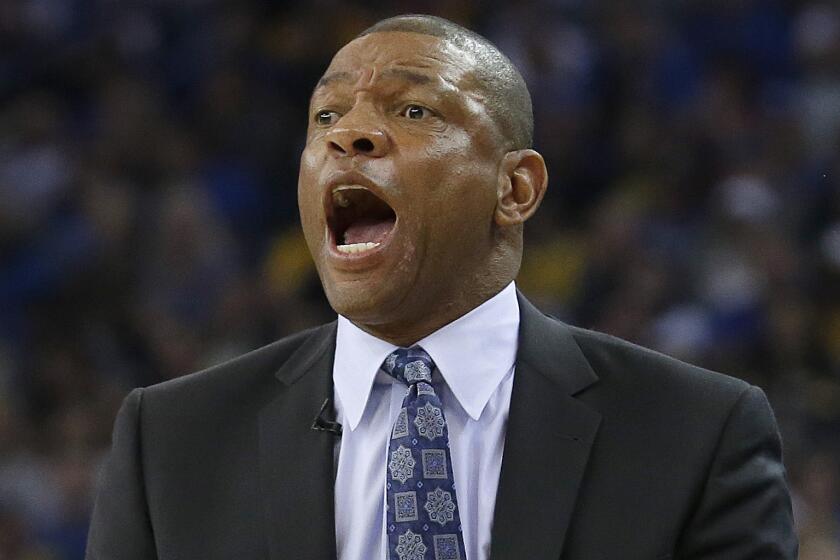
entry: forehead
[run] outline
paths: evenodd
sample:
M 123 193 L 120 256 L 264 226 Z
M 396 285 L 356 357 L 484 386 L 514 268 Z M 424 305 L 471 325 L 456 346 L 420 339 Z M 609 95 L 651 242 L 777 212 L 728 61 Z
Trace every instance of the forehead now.
M 373 33 L 356 39 L 347 44 L 336 55 L 315 90 L 337 83 L 355 84 L 361 81 L 394 78 L 418 84 L 429 83 L 441 83 L 461 89 L 473 85 L 475 58 L 447 41 L 434 36 L 417 33 L 388 31 Z

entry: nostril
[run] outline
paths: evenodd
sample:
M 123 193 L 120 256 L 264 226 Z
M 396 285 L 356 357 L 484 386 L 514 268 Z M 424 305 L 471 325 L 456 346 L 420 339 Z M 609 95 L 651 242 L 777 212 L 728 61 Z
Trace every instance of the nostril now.
M 346 154 L 346 152 L 338 143 L 331 141 L 329 143 L 330 148 L 342 154 Z
M 361 152 L 369 152 L 373 151 L 374 147 L 373 142 L 369 139 L 365 138 L 361 138 L 353 141 L 353 147 L 356 151 Z

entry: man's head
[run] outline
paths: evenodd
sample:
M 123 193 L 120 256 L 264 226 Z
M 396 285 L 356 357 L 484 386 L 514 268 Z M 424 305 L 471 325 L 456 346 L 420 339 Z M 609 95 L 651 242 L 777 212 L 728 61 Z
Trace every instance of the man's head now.
M 298 194 L 303 230 L 331 305 L 367 331 L 398 344 L 409 344 L 472 309 L 508 284 L 518 272 L 522 248 L 522 223 L 537 209 L 548 179 L 542 157 L 530 148 L 533 127 L 530 100 L 524 81 L 509 61 L 490 42 L 448 21 L 428 16 L 402 16 L 377 23 L 339 51 L 316 87 L 311 100 L 307 143 L 302 155 Z
M 509 59 L 484 37 L 445 19 L 426 15 L 403 15 L 380 21 L 361 33 L 358 38 L 377 32 L 406 32 L 419 33 L 439 38 L 451 44 L 472 59 L 475 76 L 483 95 L 488 112 L 496 124 L 503 143 L 509 150 L 531 148 L 533 143 L 533 118 L 531 98 L 524 79 Z

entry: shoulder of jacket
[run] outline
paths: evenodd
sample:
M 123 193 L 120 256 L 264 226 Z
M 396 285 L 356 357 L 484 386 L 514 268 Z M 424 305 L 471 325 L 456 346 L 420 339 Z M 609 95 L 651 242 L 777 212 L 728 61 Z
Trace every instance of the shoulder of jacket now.
M 304 344 L 314 336 L 321 334 L 333 327 L 335 323 L 329 323 L 294 333 L 271 343 L 205 369 L 147 387 L 143 391 L 150 394 L 179 392 L 212 386 L 219 383 L 224 384 L 234 380 L 241 384 L 246 384 L 254 378 L 269 378 Z
M 600 379 L 605 382 L 616 381 L 642 385 L 655 384 L 674 389 L 680 387 L 706 395 L 712 394 L 727 395 L 727 400 L 739 398 L 751 385 L 747 382 L 732 376 L 706 369 L 683 361 L 673 357 L 605 333 L 567 325 L 581 350 Z

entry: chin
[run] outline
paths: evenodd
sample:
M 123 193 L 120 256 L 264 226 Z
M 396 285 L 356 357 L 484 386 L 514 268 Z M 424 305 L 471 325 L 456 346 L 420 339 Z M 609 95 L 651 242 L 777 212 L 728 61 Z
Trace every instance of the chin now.
M 332 308 L 339 314 L 351 320 L 355 323 L 376 324 L 386 321 L 388 317 L 397 306 L 400 299 L 391 289 L 382 289 L 381 286 L 363 282 L 347 282 L 340 285 L 325 286 L 325 292 Z

